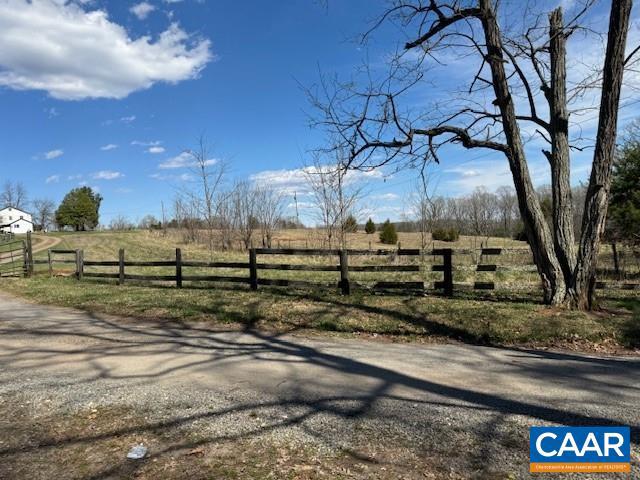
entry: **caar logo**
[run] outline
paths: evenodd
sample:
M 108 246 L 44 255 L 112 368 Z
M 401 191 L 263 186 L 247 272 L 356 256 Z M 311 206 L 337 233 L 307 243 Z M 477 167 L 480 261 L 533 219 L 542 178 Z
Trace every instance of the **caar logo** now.
M 630 427 L 530 427 L 530 472 L 630 472 Z

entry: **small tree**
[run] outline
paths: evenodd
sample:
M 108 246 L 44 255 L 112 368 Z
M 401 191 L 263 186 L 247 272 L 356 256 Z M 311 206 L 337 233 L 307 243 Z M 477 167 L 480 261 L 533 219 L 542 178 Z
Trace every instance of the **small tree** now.
M 2 189 L 0 192 L 0 208 L 9 207 L 20 209 L 24 209 L 27 203 L 27 193 L 24 185 L 20 182 L 14 182 L 7 180 L 4 184 Z
M 398 237 L 396 230 L 395 225 L 391 223 L 388 218 L 384 223 L 381 229 L 379 237 L 381 242 L 384 244 L 388 244 L 392 245 L 397 243 Z
M 119 231 L 124 231 L 133 230 L 135 226 L 125 215 L 119 214 L 110 221 L 109 228 L 110 230 Z
M 55 208 L 55 205 L 53 201 L 48 199 L 35 199 L 32 203 L 33 208 L 34 212 L 34 217 L 36 221 L 36 228 L 40 230 L 47 231 L 53 220 Z
M 367 234 L 371 234 L 375 233 L 376 229 L 376 225 L 375 224 L 371 218 L 369 218 L 365 225 L 365 231 Z
M 640 244 L 640 190 L 640 127 L 638 123 L 634 123 L 630 129 L 630 133 L 624 144 L 617 155 L 612 174 L 611 190 L 609 200 L 609 212 L 606 225 L 605 236 L 611 245 L 616 275 L 620 276 L 620 264 L 617 243 L 636 245 Z
M 619 241 L 630 244 L 640 244 L 640 139 L 631 139 L 626 142 L 617 156 L 613 171 L 609 205 L 609 221 L 607 225 L 607 237 L 613 241 Z
M 99 222 L 99 210 L 102 199 L 101 195 L 95 192 L 89 187 L 84 187 L 76 188 L 67 193 L 55 213 L 56 223 L 60 229 L 69 226 L 73 227 L 75 231 L 83 231 L 96 228 Z
M 352 215 L 349 215 L 345 220 L 342 228 L 344 233 L 356 233 L 357 231 L 357 227 L 358 227 L 356 218 Z

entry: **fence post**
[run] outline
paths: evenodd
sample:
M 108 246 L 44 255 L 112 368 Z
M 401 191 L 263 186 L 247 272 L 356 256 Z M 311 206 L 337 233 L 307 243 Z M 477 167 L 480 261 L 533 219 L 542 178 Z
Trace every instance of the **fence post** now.
M 250 272 L 249 270 L 250 287 L 253 291 L 258 289 L 257 262 L 256 248 L 251 248 L 249 251 L 249 266 Z
M 28 258 L 27 273 L 30 278 L 33 274 L 34 268 L 34 264 L 32 244 L 31 232 L 27 232 L 27 251 L 28 255 L 27 260 Z
M 124 248 L 120 248 L 122 249 L 119 249 L 119 272 L 118 283 L 119 285 L 123 285 L 125 280 L 125 252 Z
M 48 259 L 48 263 L 49 277 L 52 277 L 53 275 L 52 256 L 51 249 L 48 249 L 47 252 Z
M 28 251 L 26 243 L 23 239 L 22 243 L 23 257 L 23 273 L 24 277 L 28 277 Z M 13 262 L 13 252 L 11 252 L 12 260 L 12 264 Z
M 443 249 L 443 257 L 444 279 L 444 292 L 445 296 L 453 296 L 453 279 L 452 256 L 452 249 Z
M 177 288 L 182 288 L 182 261 L 181 250 L 180 248 L 176 248 L 176 284 Z
M 340 274 L 341 278 L 340 282 L 341 292 L 344 295 L 350 295 L 350 286 L 348 274 L 348 257 L 347 250 L 342 249 L 339 251 L 340 265 Z
M 77 251 L 76 249 L 76 275 L 78 280 L 82 280 L 83 278 L 84 262 L 83 255 L 83 251 L 82 249 L 78 249 Z

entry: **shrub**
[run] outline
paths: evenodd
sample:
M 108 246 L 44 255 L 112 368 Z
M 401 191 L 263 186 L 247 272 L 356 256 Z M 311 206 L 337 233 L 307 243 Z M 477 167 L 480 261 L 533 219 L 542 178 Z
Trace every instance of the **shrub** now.
M 343 224 L 343 231 L 347 233 L 353 233 L 357 232 L 357 222 L 356 218 L 352 215 L 349 215 L 345 220 Z
M 456 228 L 443 229 L 437 229 L 432 232 L 432 239 L 441 241 L 450 242 L 456 242 L 459 238 L 459 232 Z
M 387 219 L 382 226 L 379 236 L 380 240 L 383 244 L 388 244 L 392 245 L 397 243 L 398 237 L 394 224 L 391 223 L 389 219 Z
M 365 225 L 365 231 L 367 234 L 371 234 L 375 233 L 376 229 L 376 225 L 375 224 L 371 218 L 369 218 Z

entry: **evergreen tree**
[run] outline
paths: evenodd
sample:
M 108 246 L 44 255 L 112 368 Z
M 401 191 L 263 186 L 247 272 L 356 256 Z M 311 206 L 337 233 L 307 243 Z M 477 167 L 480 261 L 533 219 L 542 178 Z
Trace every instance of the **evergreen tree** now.
M 367 234 L 371 234 L 375 233 L 376 229 L 376 225 L 375 224 L 371 218 L 369 218 L 365 225 L 365 231 Z
M 384 223 L 382 227 L 379 235 L 380 241 L 384 244 L 388 244 L 392 245 L 396 244 L 398 240 L 398 236 L 395 227 L 395 225 L 391 223 L 388 218 Z
M 73 189 L 66 194 L 55 214 L 56 223 L 60 229 L 69 226 L 73 227 L 75 231 L 83 231 L 96 228 L 99 222 L 99 210 L 102 199 L 101 195 L 95 192 L 88 186 Z
M 349 215 L 345 220 L 343 226 L 343 232 L 348 233 L 356 233 L 357 231 L 357 222 L 356 218 L 352 215 Z
M 609 220 L 607 224 L 607 237 L 611 240 L 631 244 L 640 244 L 640 140 L 634 140 L 627 143 L 620 151 L 613 170 L 609 204 Z

